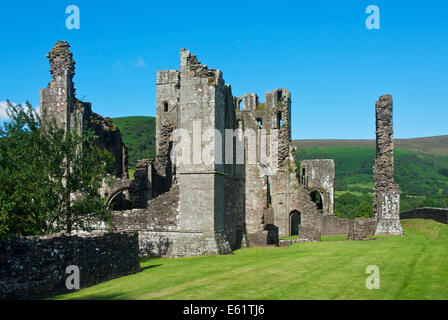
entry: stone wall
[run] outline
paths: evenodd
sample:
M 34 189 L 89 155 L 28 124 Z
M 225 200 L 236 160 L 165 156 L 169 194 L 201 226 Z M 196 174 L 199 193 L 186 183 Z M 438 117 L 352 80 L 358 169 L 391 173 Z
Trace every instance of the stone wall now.
M 367 240 L 369 235 L 370 236 L 371 236 L 375 234 L 376 227 L 377 223 L 376 219 L 359 219 L 355 220 L 349 220 L 349 229 L 347 237 L 347 240 Z
M 157 72 L 157 84 L 156 113 L 156 170 L 159 176 L 165 178 L 165 180 L 161 179 L 157 184 L 160 189 L 166 189 L 170 187 L 170 185 L 173 173 L 173 164 L 171 163 L 170 154 L 172 147 L 171 133 L 177 128 L 177 122 L 180 99 L 180 72 L 176 70 L 165 70 Z M 159 186 L 162 182 L 163 186 Z
M 201 232 L 158 231 L 140 230 L 139 233 L 140 256 L 165 257 L 178 257 L 195 256 L 221 254 L 227 254 L 231 253 L 231 248 L 224 234 L 220 234 L 216 233 L 213 235 Z
M 78 266 L 80 271 L 80 287 L 83 288 L 118 277 L 135 273 L 140 271 L 137 233 L 118 232 L 120 233 L 104 233 L 86 236 L 79 236 L 57 235 L 38 237 L 20 237 L 0 242 L 0 299 L 38 299 L 68 292 L 65 284 L 67 277 L 71 274 L 66 274 L 67 266 L 74 265 Z
M 70 46 L 66 41 L 58 41 L 53 48 L 47 55 L 50 65 L 50 70 L 52 78 L 47 88 L 40 90 L 40 104 L 44 128 L 53 118 L 57 125 L 66 131 L 75 130 L 81 133 L 83 129 L 92 129 L 98 137 L 96 141 L 97 145 L 102 149 L 110 152 L 114 159 L 113 167 L 114 175 L 120 178 L 128 178 L 128 170 L 127 149 L 123 143 L 121 134 L 118 128 L 112 123 L 110 118 L 105 118 L 93 112 L 90 103 L 81 101 L 76 98 L 75 89 L 73 79 L 75 72 L 75 62 L 72 57 L 72 52 L 69 50 Z
M 349 219 L 344 218 L 340 218 L 334 215 L 323 215 L 322 218 L 322 235 L 347 235 L 349 232 L 349 225 L 351 220 Z
M 420 208 L 414 209 L 400 213 L 400 219 L 431 219 L 437 221 L 441 223 L 448 224 L 448 209 L 446 208 L 435 208 L 423 207 L 425 208 Z
M 325 214 L 334 214 L 334 192 L 335 170 L 335 164 L 333 159 L 316 159 L 312 160 L 302 160 L 300 164 L 300 183 L 310 192 L 319 192 L 322 203 L 322 212 Z
M 169 191 L 149 201 L 146 208 L 120 211 L 114 211 L 112 227 L 116 230 L 134 231 L 145 230 L 159 231 L 160 230 L 177 230 L 178 222 L 178 213 L 179 189 L 177 185 L 174 185 Z
M 350 228 L 354 226 L 359 229 L 363 230 L 366 235 L 375 235 L 376 223 L 377 225 L 376 219 L 372 218 L 366 219 L 358 219 L 354 220 L 345 218 L 341 218 L 334 215 L 322 215 L 322 235 L 349 235 L 352 231 Z
M 302 226 L 303 225 L 299 226 L 299 235 L 300 239 L 306 240 L 309 241 L 320 241 L 321 239 L 321 234 L 319 229 L 314 227 L 304 225 Z

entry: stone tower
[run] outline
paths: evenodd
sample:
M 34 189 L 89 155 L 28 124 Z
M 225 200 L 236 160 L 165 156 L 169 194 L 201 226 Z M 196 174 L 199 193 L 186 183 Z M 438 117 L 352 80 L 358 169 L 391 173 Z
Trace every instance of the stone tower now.
M 382 95 L 376 103 L 376 156 L 374 172 L 375 176 L 375 197 L 373 202 L 373 206 L 377 223 L 375 234 L 403 235 L 399 214 L 400 204 L 400 198 L 398 185 L 394 181 L 394 163 L 393 122 L 392 122 L 393 108 L 392 95 Z
M 173 131 L 177 126 L 177 114 L 180 101 L 180 72 L 176 70 L 163 70 L 157 72 L 157 89 L 156 112 L 156 169 L 161 179 L 162 188 L 165 190 L 169 188 L 172 182 L 173 172 L 175 168 L 171 162 L 170 155 L 172 148 L 172 142 L 170 138 Z

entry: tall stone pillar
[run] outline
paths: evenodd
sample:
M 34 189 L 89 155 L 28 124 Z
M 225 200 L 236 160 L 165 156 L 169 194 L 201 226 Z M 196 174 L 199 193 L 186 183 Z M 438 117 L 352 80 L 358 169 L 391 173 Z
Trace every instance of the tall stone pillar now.
M 50 64 L 50 70 L 52 77 L 52 79 L 47 88 L 41 90 L 40 101 L 40 106 L 44 120 L 49 121 L 54 118 L 59 126 L 67 131 L 71 128 L 71 113 L 73 110 L 75 99 L 75 91 L 73 81 L 75 62 L 72 58 L 72 53 L 69 49 L 70 45 L 64 41 L 58 41 L 52 50 L 47 54 Z
M 376 156 L 374 172 L 375 176 L 375 195 L 373 204 L 377 225 L 375 234 L 403 235 L 399 214 L 400 204 L 400 198 L 398 185 L 394 181 L 394 157 L 393 153 L 394 149 L 393 140 L 393 123 L 392 119 L 393 111 L 392 95 L 382 95 L 376 103 Z

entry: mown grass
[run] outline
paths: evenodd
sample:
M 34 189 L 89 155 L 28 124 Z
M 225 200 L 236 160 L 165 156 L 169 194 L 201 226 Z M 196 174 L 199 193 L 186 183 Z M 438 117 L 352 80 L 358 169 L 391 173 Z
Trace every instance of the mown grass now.
M 54 299 L 439 299 L 448 300 L 448 226 L 429 220 L 403 220 L 403 225 L 407 236 L 383 236 L 374 241 L 330 241 L 344 239 L 340 236 L 324 238 L 322 242 L 314 243 L 299 243 L 286 248 L 253 248 L 236 250 L 233 255 L 181 258 L 148 258 L 141 261 L 142 272 L 113 280 L 69 294 L 54 297 Z M 368 265 L 377 265 L 380 270 L 380 289 L 366 290 L 365 281 L 368 276 L 365 272 Z

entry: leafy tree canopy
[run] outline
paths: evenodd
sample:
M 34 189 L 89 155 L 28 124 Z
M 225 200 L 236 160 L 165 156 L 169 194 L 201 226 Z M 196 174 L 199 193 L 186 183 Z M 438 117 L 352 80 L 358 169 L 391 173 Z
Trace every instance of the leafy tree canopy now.
M 100 197 L 99 189 L 105 182 L 112 167 L 112 156 L 106 151 L 100 150 L 95 142 L 97 138 L 91 130 L 78 133 L 75 129 L 68 132 L 57 126 L 54 120 L 44 123 L 31 105 L 27 102 L 25 106 L 12 104 L 8 101 L 7 111 L 10 121 L 4 122 L 0 129 L 0 239 L 15 235 L 41 235 L 59 231 L 70 232 L 75 229 L 89 230 L 89 222 L 100 220 L 109 222 L 112 213 L 106 208 L 105 199 Z

